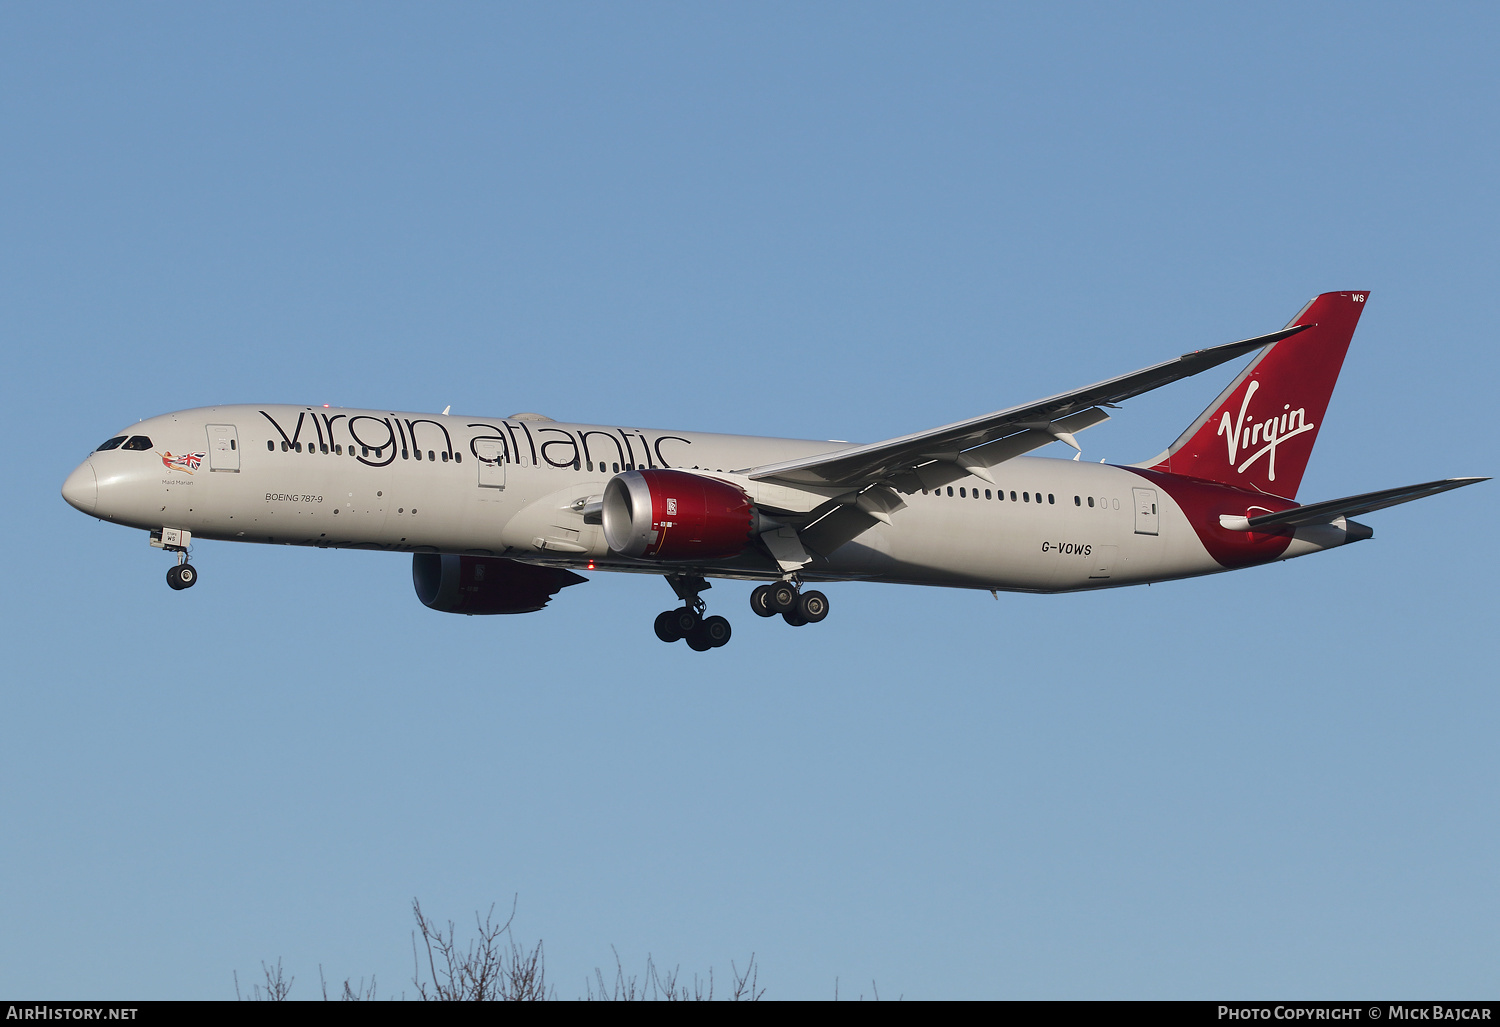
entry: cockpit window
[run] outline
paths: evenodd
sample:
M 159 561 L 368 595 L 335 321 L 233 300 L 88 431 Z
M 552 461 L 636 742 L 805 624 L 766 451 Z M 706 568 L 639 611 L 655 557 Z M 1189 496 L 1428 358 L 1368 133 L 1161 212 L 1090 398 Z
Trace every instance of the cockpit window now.
M 125 442 L 121 448 L 128 451 L 146 451 L 152 449 L 152 443 L 148 436 L 132 436 Z
M 125 442 L 127 437 L 122 435 L 111 438 L 99 446 L 96 451 L 106 451 L 115 449 Z

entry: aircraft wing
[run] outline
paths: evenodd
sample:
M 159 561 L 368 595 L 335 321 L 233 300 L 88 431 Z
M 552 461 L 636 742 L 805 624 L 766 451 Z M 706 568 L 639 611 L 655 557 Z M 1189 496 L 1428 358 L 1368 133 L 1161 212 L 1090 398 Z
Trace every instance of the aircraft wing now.
M 905 493 L 931 488 L 970 474 L 991 482 L 987 468 L 1058 439 L 1078 449 L 1071 434 L 1109 418 L 1101 409 L 1208 369 L 1301 332 L 1313 325 L 1297 325 L 1274 333 L 1189 353 L 1170 361 L 1052 397 L 894 439 L 751 468 L 742 472 L 752 479 L 807 486 L 861 488 L 877 482 L 887 482 Z
M 1301 506 L 1277 513 L 1269 513 L 1246 519 L 1246 530 L 1264 529 L 1270 527 L 1298 527 L 1330 523 L 1341 517 L 1352 517 L 1408 502 L 1490 479 L 1484 477 L 1467 477 L 1441 480 L 1379 491 Z

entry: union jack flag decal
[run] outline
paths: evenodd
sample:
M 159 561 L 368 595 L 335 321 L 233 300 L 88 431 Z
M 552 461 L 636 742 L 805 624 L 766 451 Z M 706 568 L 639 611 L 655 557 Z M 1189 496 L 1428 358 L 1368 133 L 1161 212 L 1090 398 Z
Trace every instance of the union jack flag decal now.
M 201 465 L 204 453 L 183 454 L 175 456 L 168 451 L 161 456 L 164 466 L 172 470 L 180 470 L 190 474 L 195 472 Z

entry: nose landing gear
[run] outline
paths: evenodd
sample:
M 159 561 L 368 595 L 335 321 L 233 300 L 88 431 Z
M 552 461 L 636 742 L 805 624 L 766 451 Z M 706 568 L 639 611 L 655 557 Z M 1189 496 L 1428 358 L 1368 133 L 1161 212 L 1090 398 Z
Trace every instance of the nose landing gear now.
M 711 586 L 705 578 L 680 575 L 669 575 L 665 578 L 685 605 L 677 609 L 665 611 L 657 616 L 654 626 L 657 637 L 668 643 L 685 640 L 690 648 L 700 652 L 726 645 L 732 634 L 730 623 L 721 616 L 704 616 L 706 604 L 698 594 Z
M 198 577 L 196 570 L 188 561 L 188 552 L 191 542 L 191 535 L 189 531 L 179 529 L 165 528 L 151 532 L 150 543 L 153 547 L 177 553 L 177 564 L 170 568 L 166 575 L 167 584 L 174 590 L 183 590 L 191 587 L 197 583 Z
M 168 586 L 175 590 L 181 590 L 192 587 L 197 581 L 196 569 L 190 564 L 184 561 L 170 568 L 166 576 Z
M 789 581 L 782 581 L 759 586 L 752 591 L 750 602 L 753 611 L 759 616 L 769 618 L 779 614 L 789 625 L 796 626 L 819 622 L 826 618 L 829 608 L 827 597 L 821 592 L 814 590 L 802 592 L 799 585 Z

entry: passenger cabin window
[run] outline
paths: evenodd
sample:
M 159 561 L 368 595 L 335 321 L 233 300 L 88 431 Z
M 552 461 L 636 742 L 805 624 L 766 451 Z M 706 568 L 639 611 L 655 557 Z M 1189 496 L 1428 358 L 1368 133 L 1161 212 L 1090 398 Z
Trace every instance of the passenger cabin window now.
M 106 451 L 115 449 L 119 447 L 126 441 L 127 437 L 122 435 L 111 438 L 99 446 L 96 451 Z
M 124 450 L 129 451 L 147 451 L 152 449 L 152 443 L 149 437 L 143 436 L 132 436 L 120 447 Z

